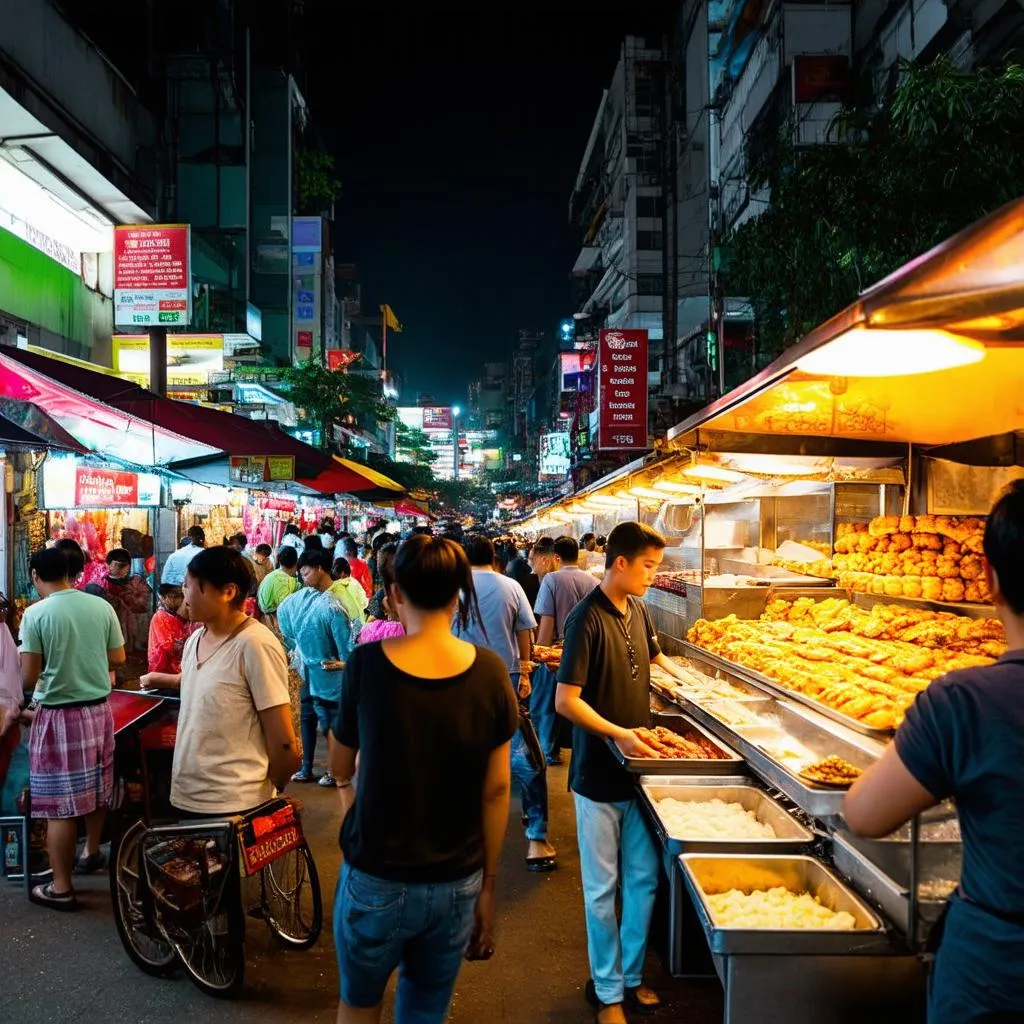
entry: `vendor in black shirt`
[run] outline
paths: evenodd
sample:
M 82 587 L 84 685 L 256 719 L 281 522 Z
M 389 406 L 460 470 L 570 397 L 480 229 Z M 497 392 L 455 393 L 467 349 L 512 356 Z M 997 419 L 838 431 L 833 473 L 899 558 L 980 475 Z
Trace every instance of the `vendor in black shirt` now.
M 916 699 L 884 754 L 853 787 L 845 800 L 845 818 L 852 831 L 870 837 L 886 836 L 915 815 L 949 797 L 956 801 L 963 841 L 963 868 L 959 887 L 950 898 L 930 982 L 928 1005 L 928 1024 L 979 1024 L 983 1021 L 1024 1021 L 1024 876 L 1020 865 L 1024 844 L 1024 482 L 1018 482 L 995 505 L 987 521 L 983 542 L 987 579 L 997 614 L 1005 629 L 1008 651 L 994 664 L 955 671 L 931 683 Z
M 566 620 L 564 650 L 558 677 L 556 710 L 574 724 L 570 785 L 574 793 L 592 980 L 587 985 L 587 996 L 598 1009 L 598 1024 L 623 1024 L 623 1001 L 647 1012 L 659 1004 L 658 996 L 641 982 L 648 935 L 660 870 L 660 855 L 648 832 L 632 778 L 616 759 L 607 742 L 611 739 L 627 757 L 656 757 L 633 731 L 650 724 L 650 664 L 654 663 L 682 679 L 678 668 L 662 653 L 642 597 L 652 583 L 664 556 L 665 541 L 657 532 L 638 522 L 619 523 L 607 540 L 605 574 L 600 585 L 577 605 Z M 621 881 L 622 919 L 618 922 L 615 903 Z
M 396 552 L 388 598 L 407 635 L 357 647 L 346 663 L 339 708 L 332 732 L 331 769 L 341 793 L 343 816 L 340 837 L 344 860 L 335 903 L 335 940 L 341 984 L 340 1022 L 377 1020 L 390 975 L 399 967 L 395 1019 L 443 1023 L 463 955 L 482 960 L 493 954 L 494 896 L 498 859 L 508 822 L 510 783 L 510 741 L 518 726 L 517 702 L 505 664 L 494 653 L 452 636 L 451 624 L 457 611 L 465 625 L 475 601 L 472 573 L 462 548 L 447 539 L 414 535 Z M 357 752 L 360 758 L 358 791 L 352 785 Z

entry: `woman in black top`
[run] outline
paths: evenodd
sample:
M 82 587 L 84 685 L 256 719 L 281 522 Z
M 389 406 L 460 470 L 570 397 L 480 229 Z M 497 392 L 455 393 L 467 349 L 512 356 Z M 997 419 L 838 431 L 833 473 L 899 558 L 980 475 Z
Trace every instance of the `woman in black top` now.
M 465 621 L 475 600 L 470 566 L 461 547 L 447 540 L 418 534 L 402 544 L 395 556 L 389 599 L 408 635 L 357 647 L 346 664 L 338 713 L 332 731 L 331 770 L 338 782 L 343 812 L 340 841 L 345 860 L 336 894 L 334 928 L 341 986 L 338 1022 L 377 1022 L 389 976 L 400 967 L 395 1010 L 395 1024 L 444 1022 L 462 957 L 485 959 L 493 955 L 494 899 L 497 864 L 507 825 L 510 783 L 510 741 L 518 725 L 516 702 L 507 670 L 497 655 L 452 636 L 451 625 L 456 610 Z M 358 791 L 351 786 L 357 752 L 360 759 Z

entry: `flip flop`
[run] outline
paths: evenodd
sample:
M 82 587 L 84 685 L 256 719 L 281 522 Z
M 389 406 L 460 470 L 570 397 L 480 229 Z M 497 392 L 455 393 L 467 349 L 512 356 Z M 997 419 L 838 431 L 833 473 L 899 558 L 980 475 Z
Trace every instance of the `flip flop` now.
M 528 872 L 541 873 L 553 871 L 558 867 L 557 860 L 557 856 L 543 856 L 541 857 L 525 858 Z
M 33 888 L 30 895 L 30 900 L 38 905 L 61 911 L 74 911 L 78 909 L 76 895 L 73 889 L 63 893 L 56 893 L 51 881 L 42 885 L 38 885 Z

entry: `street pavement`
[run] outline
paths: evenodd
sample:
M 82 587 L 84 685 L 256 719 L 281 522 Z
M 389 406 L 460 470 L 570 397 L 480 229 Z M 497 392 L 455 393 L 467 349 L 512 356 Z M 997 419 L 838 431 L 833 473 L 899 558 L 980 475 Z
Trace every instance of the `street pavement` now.
M 324 933 L 312 951 L 282 951 L 259 921 L 247 921 L 247 975 L 241 995 L 232 1001 L 216 1001 L 202 994 L 181 974 L 168 979 L 151 979 L 132 965 L 117 938 L 106 874 L 78 880 L 82 911 L 66 915 L 28 904 L 19 888 L 0 881 L 0 1020 L 61 1024 L 160 1022 L 212 1017 L 223 1022 L 330 1022 L 335 1018 L 337 977 L 329 915 L 341 857 L 337 844 L 337 803 L 335 791 L 307 785 L 294 788 L 305 804 L 305 826 L 321 877 L 326 920 Z M 499 927 L 496 956 L 489 962 L 463 965 L 448 1021 L 456 1024 L 583 1024 L 595 1018 L 582 997 L 588 975 L 580 877 L 572 805 L 566 789 L 566 768 L 550 769 L 551 838 L 559 851 L 560 870 L 540 876 L 524 870 L 518 799 L 513 801 L 509 833 L 499 883 Z M 722 995 L 717 981 L 685 981 L 668 978 L 654 950 L 649 955 L 648 980 L 663 996 L 664 1006 L 651 1020 L 683 1020 L 690 1024 L 712 1024 L 722 1019 Z M 383 1020 L 393 1024 L 390 993 Z

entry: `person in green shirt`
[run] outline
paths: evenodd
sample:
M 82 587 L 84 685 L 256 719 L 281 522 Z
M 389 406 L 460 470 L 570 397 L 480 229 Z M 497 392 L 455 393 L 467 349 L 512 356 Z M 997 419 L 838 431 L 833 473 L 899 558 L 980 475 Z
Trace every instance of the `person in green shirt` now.
M 350 564 L 346 558 L 340 557 L 334 560 L 331 573 L 334 581 L 330 589 L 338 598 L 349 618 L 358 629 L 365 625 L 368 602 L 364 589 L 352 576 Z
M 71 880 L 73 866 L 76 873 L 91 873 L 105 866 L 99 847 L 103 819 L 113 791 L 114 723 L 108 701 L 111 669 L 125 663 L 124 638 L 115 612 L 105 599 L 74 589 L 69 581 L 69 560 L 65 552 L 51 547 L 34 553 L 30 562 L 32 581 L 42 600 L 26 609 L 21 625 L 21 667 L 25 687 L 33 689 L 33 719 L 29 747 L 32 817 L 47 820 L 47 847 L 53 874 L 52 881 L 34 888 L 31 897 L 34 903 L 62 910 L 78 908 Z M 85 818 L 86 840 L 81 858 L 74 864 L 78 817 Z
M 276 630 L 276 612 L 283 600 L 299 589 L 301 584 L 297 577 L 298 553 L 292 546 L 282 546 L 277 554 L 278 567 L 267 574 L 259 586 L 257 597 L 260 610 L 270 619 L 270 623 Z

